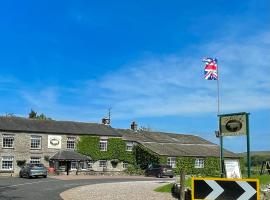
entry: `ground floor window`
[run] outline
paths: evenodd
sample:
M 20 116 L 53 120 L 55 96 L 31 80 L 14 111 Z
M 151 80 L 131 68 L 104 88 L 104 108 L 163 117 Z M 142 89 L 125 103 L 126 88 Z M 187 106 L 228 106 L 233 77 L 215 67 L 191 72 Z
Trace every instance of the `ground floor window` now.
M 30 163 L 33 164 L 39 164 L 41 160 L 41 158 L 39 157 L 30 157 Z
M 195 161 L 195 168 L 204 168 L 204 159 L 200 158 L 196 158 Z
M 88 163 L 86 162 L 80 162 L 80 166 L 79 164 L 81 170 L 87 170 L 88 166 Z
M 2 170 L 13 170 L 13 157 L 11 156 L 3 156 L 2 159 Z
M 99 163 L 99 167 L 104 168 L 108 167 L 107 166 L 107 161 L 105 160 L 100 160 Z
M 93 167 L 94 162 L 93 161 L 89 161 L 88 164 L 88 168 L 90 169 L 94 168 Z
M 128 167 L 128 163 L 127 162 L 123 162 L 123 169 L 127 169 Z
M 167 165 L 171 166 L 173 168 L 177 167 L 176 166 L 176 158 L 174 157 L 168 157 L 167 160 Z
M 77 170 L 77 162 L 71 162 L 71 170 Z

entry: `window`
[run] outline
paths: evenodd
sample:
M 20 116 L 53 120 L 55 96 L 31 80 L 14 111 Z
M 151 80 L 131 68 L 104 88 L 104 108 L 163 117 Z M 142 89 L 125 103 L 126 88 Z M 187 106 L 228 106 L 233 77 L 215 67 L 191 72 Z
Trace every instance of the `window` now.
M 128 167 L 128 163 L 127 162 L 123 162 L 123 169 L 127 169 Z
M 100 139 L 100 151 L 107 151 L 107 140 L 102 139 L 101 141 Z
M 173 168 L 177 167 L 176 166 L 176 158 L 174 157 L 168 157 L 167 160 L 167 165 L 171 166 Z
M 80 166 L 79 164 L 81 170 L 87 170 L 88 166 L 88 163 L 86 162 L 80 162 Z
M 107 161 L 105 160 L 100 160 L 99 163 L 99 167 L 104 168 L 108 167 L 107 166 Z
M 14 142 L 14 135 L 12 135 L 4 134 L 3 137 L 3 142 L 2 147 L 5 148 L 13 148 Z
M 71 162 L 71 170 L 77 170 L 77 162 Z
M 68 137 L 67 140 L 67 149 L 73 149 L 74 151 L 75 147 L 75 137 Z
M 204 168 L 204 159 L 200 158 L 197 158 L 195 161 L 195 168 Z
M 132 151 L 133 146 L 134 144 L 134 142 L 126 142 L 126 151 Z
M 93 163 L 94 165 L 93 161 L 89 161 L 88 164 L 88 168 L 91 169 L 93 168 Z
M 9 156 L 3 156 L 2 159 L 2 170 L 13 170 L 13 157 Z
M 33 164 L 39 164 L 41 159 L 40 157 L 30 157 L 30 163 Z
M 41 149 L 41 136 L 37 136 L 33 135 L 31 137 L 31 149 Z

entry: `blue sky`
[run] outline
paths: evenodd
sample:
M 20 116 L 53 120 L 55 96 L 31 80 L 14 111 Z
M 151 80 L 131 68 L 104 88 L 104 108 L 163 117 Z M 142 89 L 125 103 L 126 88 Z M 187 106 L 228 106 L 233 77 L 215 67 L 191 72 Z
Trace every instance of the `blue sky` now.
M 251 150 L 270 150 L 270 26 L 270 15 L 268 11 L 270 4 L 269 0 L 209 1 L 82 1 L 6 1 L 1 3 L 0 10 L 0 67 L 0 114 L 12 113 L 19 116 L 27 116 L 31 108 L 38 112 L 58 120 L 75 120 L 89 122 L 99 122 L 102 117 L 106 116 L 108 108 L 112 106 L 112 127 L 127 128 L 134 119 L 141 126 L 149 127 L 154 130 L 170 132 L 195 134 L 214 142 L 219 142 L 214 136 L 217 124 L 216 82 L 203 80 L 203 57 L 210 56 L 218 58 L 219 64 L 221 95 L 221 113 L 240 112 L 250 112 Z M 225 148 L 238 152 L 246 151 L 245 137 L 231 137 L 224 140 Z

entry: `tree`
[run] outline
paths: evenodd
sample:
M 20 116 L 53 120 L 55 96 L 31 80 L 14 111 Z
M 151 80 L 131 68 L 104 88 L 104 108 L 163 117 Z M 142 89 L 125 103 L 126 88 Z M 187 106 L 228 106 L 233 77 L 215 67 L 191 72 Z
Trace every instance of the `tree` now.
M 29 117 L 27 118 L 33 119 L 37 118 L 37 112 L 35 112 L 32 108 L 29 114 Z
M 35 111 L 31 109 L 31 112 L 29 114 L 29 118 L 31 119 L 46 120 L 52 120 L 52 119 L 48 117 L 44 114 L 42 112 L 39 116 L 37 113 L 36 111 L 35 113 Z

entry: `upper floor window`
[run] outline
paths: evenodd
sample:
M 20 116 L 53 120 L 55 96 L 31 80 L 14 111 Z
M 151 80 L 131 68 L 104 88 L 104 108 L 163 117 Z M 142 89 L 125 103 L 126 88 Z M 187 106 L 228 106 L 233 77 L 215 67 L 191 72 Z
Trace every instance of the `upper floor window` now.
M 37 136 L 33 135 L 31 137 L 31 149 L 41 149 L 41 136 Z
M 40 157 L 36 157 L 32 156 L 34 157 L 30 157 L 30 163 L 33 164 L 39 164 L 41 160 L 41 158 Z
M 13 157 L 11 156 L 3 156 L 2 159 L 2 170 L 13 170 Z
M 200 158 L 196 158 L 198 159 L 195 159 L 195 168 L 204 168 L 204 159 Z
M 5 148 L 13 148 L 14 144 L 14 135 L 7 134 L 3 134 L 3 138 L 2 142 L 3 140 L 2 147 Z
M 103 139 L 101 139 L 100 142 L 100 151 L 107 151 L 107 140 Z
M 68 137 L 67 140 L 67 149 L 73 149 L 74 151 L 75 147 L 75 142 L 76 138 L 74 137 Z
M 132 151 L 133 145 L 134 147 L 134 142 L 129 142 L 131 141 L 127 142 L 126 143 L 126 151 Z
M 167 165 L 171 166 L 173 168 L 177 167 L 176 166 L 176 158 L 174 157 L 168 157 L 167 160 Z

